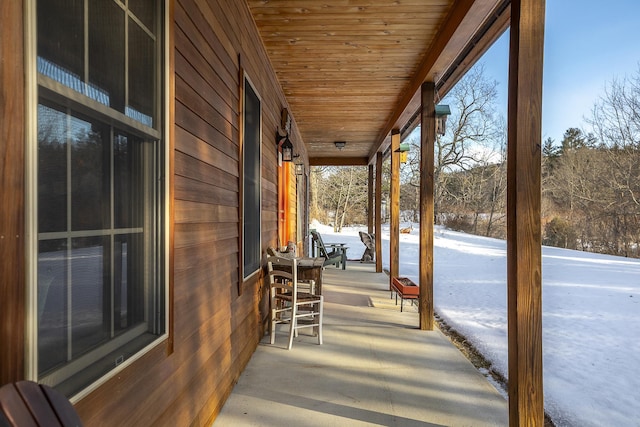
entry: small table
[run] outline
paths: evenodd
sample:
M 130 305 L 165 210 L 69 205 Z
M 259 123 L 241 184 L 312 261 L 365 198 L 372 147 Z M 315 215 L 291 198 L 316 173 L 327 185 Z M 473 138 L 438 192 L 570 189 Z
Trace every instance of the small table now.
M 324 258 L 320 257 L 313 258 L 309 257 L 302 257 L 297 259 L 298 278 L 307 280 L 311 279 L 315 281 L 315 285 L 316 289 L 315 293 L 322 296 L 322 275 Z

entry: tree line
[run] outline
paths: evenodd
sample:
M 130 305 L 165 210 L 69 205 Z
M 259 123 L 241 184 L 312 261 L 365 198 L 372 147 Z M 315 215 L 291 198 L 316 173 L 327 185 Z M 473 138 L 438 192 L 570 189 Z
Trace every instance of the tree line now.
M 553 246 L 631 257 L 640 257 L 640 67 L 633 76 L 614 80 L 607 84 L 603 95 L 595 102 L 583 128 L 568 128 L 559 142 L 549 138 L 542 142 L 542 210 L 543 244 Z M 473 68 L 450 92 L 442 102 L 451 105 L 452 115 L 448 118 L 446 134 L 437 136 L 435 144 L 434 178 L 435 182 L 434 205 L 435 222 L 448 228 L 491 237 L 506 238 L 506 121 L 496 111 L 497 83 L 486 78 L 481 64 Z M 367 167 L 312 168 L 311 184 L 312 202 L 310 217 L 331 225 L 338 231 L 344 226 L 367 224 Z M 408 161 L 401 165 L 401 222 L 419 222 L 420 128 L 404 140 L 411 145 Z M 388 198 L 389 160 L 383 162 L 383 208 Z

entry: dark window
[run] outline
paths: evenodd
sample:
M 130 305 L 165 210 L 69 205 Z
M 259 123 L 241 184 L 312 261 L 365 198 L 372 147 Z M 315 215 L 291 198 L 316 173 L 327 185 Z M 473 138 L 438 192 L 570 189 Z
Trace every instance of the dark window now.
M 261 103 L 260 99 L 247 79 L 244 80 L 243 148 L 243 169 L 244 173 L 243 200 L 243 263 L 244 279 L 259 269 L 261 257 Z

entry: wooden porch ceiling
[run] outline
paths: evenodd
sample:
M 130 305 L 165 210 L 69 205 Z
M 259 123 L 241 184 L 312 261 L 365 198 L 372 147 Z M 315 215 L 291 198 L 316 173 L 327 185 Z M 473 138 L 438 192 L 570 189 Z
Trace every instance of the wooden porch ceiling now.
M 366 164 L 373 161 L 377 152 L 387 150 L 391 129 L 409 129 L 411 120 L 420 106 L 419 87 L 425 81 L 436 81 L 443 96 L 450 87 L 507 26 L 509 1 L 501 0 L 247 0 L 271 62 L 286 96 L 291 113 L 307 148 L 311 164 Z M 334 145 L 334 141 L 346 141 L 345 149 L 339 150 Z

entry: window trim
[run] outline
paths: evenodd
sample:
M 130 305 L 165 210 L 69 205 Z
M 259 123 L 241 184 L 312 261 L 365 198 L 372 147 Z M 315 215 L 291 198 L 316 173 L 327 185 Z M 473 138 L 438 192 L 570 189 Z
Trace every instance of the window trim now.
M 239 171 L 241 179 L 240 198 L 239 196 L 241 214 L 239 228 L 240 240 L 240 273 L 238 294 L 242 294 L 242 284 L 252 279 L 260 270 L 261 261 L 262 255 L 259 256 L 259 266 L 253 271 L 247 274 L 245 270 L 245 246 L 244 242 L 245 238 L 244 225 L 246 216 L 244 199 L 245 193 L 245 121 L 245 102 L 246 92 L 245 88 L 248 84 L 260 102 L 260 122 L 258 127 L 259 143 L 258 141 L 259 148 L 258 159 L 260 175 L 258 180 L 259 188 L 258 211 L 258 224 L 259 228 L 258 239 L 258 243 L 261 253 L 262 243 L 262 186 L 261 182 L 262 178 L 262 147 L 263 143 L 262 132 L 263 123 L 262 112 L 263 99 L 245 70 L 241 68 L 240 75 L 242 78 L 240 84 L 240 117 L 241 123 L 240 127 L 239 156 Z
M 36 0 L 24 0 L 24 24 L 25 112 L 25 126 L 24 133 L 25 155 L 25 276 L 26 290 L 24 359 L 25 363 L 25 379 L 38 381 L 38 324 L 37 320 L 38 304 L 37 298 L 38 220 L 37 143 L 38 129 L 37 112 L 39 100 L 39 90 L 43 90 L 54 97 L 71 90 L 44 76 L 39 76 L 37 69 L 37 7 Z M 162 149 L 159 153 L 162 157 L 161 182 L 162 196 L 158 203 L 158 218 L 163 224 L 154 224 L 153 227 L 162 227 L 162 239 L 156 239 L 156 257 L 158 261 L 158 270 L 162 270 L 162 295 L 164 299 L 164 332 L 133 355 L 69 398 L 73 405 L 82 399 L 160 345 L 170 340 L 170 263 L 170 195 L 170 165 L 171 161 L 170 140 L 170 30 L 170 0 L 163 0 L 160 5 L 162 16 L 160 40 L 163 44 L 159 51 L 163 53 L 156 64 L 161 73 L 158 84 L 159 96 L 158 130 L 150 128 L 122 114 L 107 108 L 81 94 L 72 93 L 66 98 L 89 106 L 103 120 L 109 122 L 115 117 L 123 126 L 123 130 L 138 134 L 142 133 L 162 140 Z

